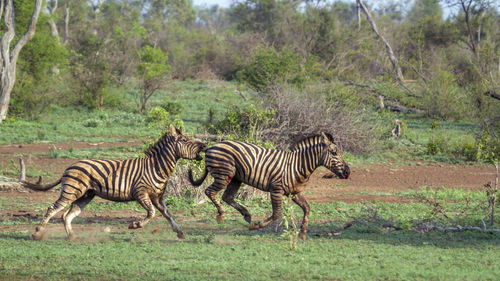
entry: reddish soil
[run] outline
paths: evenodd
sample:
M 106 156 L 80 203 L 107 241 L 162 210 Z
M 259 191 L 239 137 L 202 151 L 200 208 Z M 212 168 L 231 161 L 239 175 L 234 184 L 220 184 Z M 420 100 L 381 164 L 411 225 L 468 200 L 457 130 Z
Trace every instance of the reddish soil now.
M 380 196 L 369 194 L 364 195 L 361 193 L 382 193 L 386 194 L 406 191 L 424 186 L 433 187 L 460 188 L 476 190 L 481 189 L 486 182 L 494 180 L 495 169 L 491 167 L 482 167 L 459 165 L 450 166 L 441 164 L 396 166 L 389 164 L 373 164 L 360 167 L 353 167 L 350 178 L 346 180 L 322 178 L 331 173 L 323 169 L 317 171 L 311 176 L 310 180 L 306 185 L 306 195 L 311 201 L 316 202 L 343 201 L 350 202 L 364 200 L 366 201 L 375 200 L 404 203 L 410 200 L 403 197 L 387 196 Z
M 106 142 L 95 143 L 73 142 L 57 143 L 49 143 L 31 144 L 18 144 L 0 145 L 0 155 L 26 154 L 48 154 L 51 149 L 53 149 L 53 146 L 60 150 L 66 150 L 70 148 L 102 148 L 118 146 L 131 146 L 143 144 L 140 142 L 135 141 L 131 142 L 105 143 Z

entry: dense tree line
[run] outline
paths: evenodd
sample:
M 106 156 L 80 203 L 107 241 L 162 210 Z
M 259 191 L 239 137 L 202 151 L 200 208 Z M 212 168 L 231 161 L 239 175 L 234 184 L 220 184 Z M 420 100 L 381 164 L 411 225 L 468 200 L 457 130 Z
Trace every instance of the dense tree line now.
M 51 103 L 74 104 L 95 108 L 112 107 L 120 104 L 120 95 L 125 91 L 134 91 L 139 101 L 137 111 L 146 111 L 149 97 L 172 79 L 212 79 L 235 80 L 244 83 L 264 97 L 279 84 L 292 85 L 298 89 L 310 89 L 309 85 L 321 85 L 330 99 L 359 111 L 359 103 L 367 104 L 376 109 L 381 101 L 444 119 L 469 118 L 476 120 L 497 120 L 500 110 L 500 15 L 496 1 L 476 0 L 354 1 L 246 0 L 235 1 L 230 8 L 210 7 L 194 7 L 189 0 L 92 0 L 88 1 L 50 0 L 45 3 L 38 21 L 36 34 L 20 54 L 9 114 L 35 118 Z M 33 0 L 15 0 L 15 29 L 26 30 L 34 7 Z M 388 56 L 387 46 L 391 47 L 395 61 Z

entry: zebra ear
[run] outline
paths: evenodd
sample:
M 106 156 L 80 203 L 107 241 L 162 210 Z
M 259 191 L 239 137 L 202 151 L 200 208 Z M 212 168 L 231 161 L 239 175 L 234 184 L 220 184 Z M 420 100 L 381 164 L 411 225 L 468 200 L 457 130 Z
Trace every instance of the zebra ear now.
M 324 143 L 328 145 L 329 144 L 332 142 L 329 137 L 330 136 L 332 136 L 328 134 L 328 135 L 323 132 L 321 133 Z
M 176 131 L 178 135 L 182 135 L 182 127 L 178 129 L 176 127 Z
M 170 123 L 169 130 L 169 134 L 172 136 L 177 136 L 177 129 L 171 124 Z

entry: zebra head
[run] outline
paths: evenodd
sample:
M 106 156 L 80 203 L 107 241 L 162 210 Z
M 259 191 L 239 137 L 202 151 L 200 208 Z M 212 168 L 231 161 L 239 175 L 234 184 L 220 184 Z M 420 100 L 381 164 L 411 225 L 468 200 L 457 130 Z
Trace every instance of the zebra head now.
M 349 167 L 343 158 L 341 149 L 334 143 L 333 137 L 329 134 L 321 133 L 322 140 L 325 145 L 325 150 L 323 158 L 323 166 L 324 166 L 337 175 L 340 179 L 347 179 L 350 174 L 350 169 Z
M 176 128 L 170 124 L 169 135 L 175 138 L 175 152 L 177 157 L 187 159 L 195 159 L 199 161 L 203 159 L 199 152 L 205 152 L 208 148 L 206 144 L 198 140 L 191 139 L 191 138 L 182 134 L 182 130 Z

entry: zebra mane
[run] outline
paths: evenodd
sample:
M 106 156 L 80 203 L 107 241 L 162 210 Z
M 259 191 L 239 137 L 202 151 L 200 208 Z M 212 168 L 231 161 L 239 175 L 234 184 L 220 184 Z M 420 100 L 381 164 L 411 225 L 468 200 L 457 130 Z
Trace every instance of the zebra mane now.
M 291 148 L 292 151 L 294 151 L 309 147 L 311 142 L 315 145 L 316 144 L 321 143 L 322 134 L 316 134 L 316 135 L 308 136 L 303 138 L 295 143 Z M 333 136 L 331 134 L 327 133 L 325 133 L 325 134 L 331 142 L 334 142 Z
M 166 143 L 172 140 L 168 138 L 174 138 L 168 133 L 170 132 L 166 132 L 153 144 L 148 147 L 144 152 L 146 156 L 146 157 L 150 157 L 154 155 L 154 152 L 158 150 L 160 147 L 160 143 L 164 142 Z

